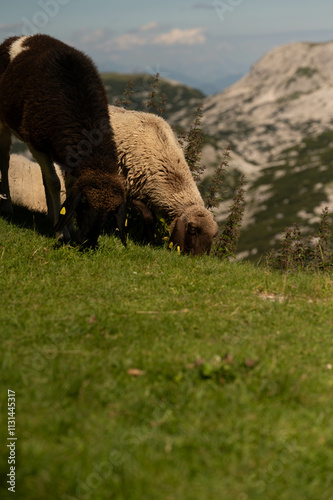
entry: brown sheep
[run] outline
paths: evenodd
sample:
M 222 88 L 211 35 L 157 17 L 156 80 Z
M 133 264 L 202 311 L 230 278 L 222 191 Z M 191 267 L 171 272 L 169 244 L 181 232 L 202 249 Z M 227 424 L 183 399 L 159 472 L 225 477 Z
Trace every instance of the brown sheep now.
M 123 242 L 125 243 L 124 226 L 126 213 L 124 187 L 117 171 L 117 152 L 113 133 L 108 114 L 108 101 L 103 83 L 93 62 L 83 53 L 49 36 L 40 34 L 28 36 L 7 38 L 0 46 L 0 165 L 2 192 L 0 200 L 0 212 L 5 216 L 10 216 L 12 209 L 8 180 L 9 156 L 12 132 L 26 144 L 41 167 L 49 212 L 53 219 L 58 237 L 68 239 L 69 234 L 65 227 L 76 210 L 79 229 L 77 241 L 94 248 L 102 226 L 111 212 L 115 213 Z M 61 209 L 60 203 L 60 183 L 54 167 L 54 162 L 71 174 L 71 191 Z

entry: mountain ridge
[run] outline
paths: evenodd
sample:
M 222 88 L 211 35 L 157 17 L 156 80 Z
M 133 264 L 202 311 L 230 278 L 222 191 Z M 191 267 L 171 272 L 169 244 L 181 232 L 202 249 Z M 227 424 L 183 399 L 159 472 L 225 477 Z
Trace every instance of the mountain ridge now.
M 261 163 L 301 140 L 302 136 L 319 134 L 333 123 L 333 66 L 328 64 L 333 58 L 333 41 L 322 44 L 303 43 L 299 42 L 277 48 L 263 56 L 243 78 L 220 94 L 206 99 L 203 126 L 209 132 L 214 125 L 219 133 L 226 133 L 239 150 L 239 141 L 247 140 L 240 153 L 246 160 L 256 163 Z M 234 123 L 235 114 L 240 115 Z M 223 120 L 218 120 L 222 114 Z M 251 132 L 255 127 L 256 133 Z
M 219 149 L 230 143 L 232 154 L 231 169 L 245 173 L 248 183 L 246 198 L 247 202 L 239 249 L 243 256 L 254 256 L 265 253 L 278 243 L 285 228 L 295 222 L 300 226 L 305 235 L 317 231 L 321 210 L 326 206 L 333 208 L 333 119 L 333 41 L 318 43 L 298 42 L 278 47 L 269 52 L 253 65 L 248 73 L 237 82 L 220 93 L 205 99 L 202 123 L 204 133 L 214 138 L 216 145 L 216 162 Z M 174 118 L 176 122 L 185 125 L 187 117 L 180 111 Z M 226 202 L 221 205 L 217 218 L 222 219 L 225 215 Z M 210 150 L 210 162 L 214 156 Z M 207 159 L 204 151 L 203 162 Z

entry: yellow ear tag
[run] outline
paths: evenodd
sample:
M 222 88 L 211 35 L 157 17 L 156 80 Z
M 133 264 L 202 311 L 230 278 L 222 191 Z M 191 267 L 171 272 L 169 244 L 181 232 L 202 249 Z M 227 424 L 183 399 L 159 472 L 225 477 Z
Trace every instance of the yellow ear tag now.
M 65 215 L 66 214 L 66 210 L 65 207 L 63 207 L 60 212 L 61 215 Z
M 126 219 L 125 222 L 125 227 L 127 227 L 128 223 L 128 219 Z
M 170 242 L 169 245 L 169 249 L 172 249 L 173 247 L 173 242 Z
M 177 252 L 180 256 L 180 246 L 177 246 Z

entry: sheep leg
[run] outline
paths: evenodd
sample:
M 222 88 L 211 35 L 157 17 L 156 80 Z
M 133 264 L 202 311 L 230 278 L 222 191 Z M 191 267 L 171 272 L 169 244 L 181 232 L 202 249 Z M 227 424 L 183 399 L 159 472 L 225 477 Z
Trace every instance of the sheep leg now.
M 11 133 L 10 129 L 0 122 L 0 213 L 2 216 L 10 218 L 13 212 L 11 199 L 10 194 L 8 177 L 9 163 L 11 143 Z
M 68 199 L 71 193 L 72 189 L 73 186 L 76 180 L 76 178 L 66 171 L 63 175 L 65 183 L 66 193 L 66 199 Z M 75 229 L 73 219 L 72 217 L 68 223 L 67 222 L 67 227 L 69 231 L 72 238 L 74 238 L 75 233 Z
M 135 209 L 140 213 L 143 218 L 144 225 L 146 238 L 148 243 L 153 244 L 154 242 L 154 238 L 156 222 L 155 217 L 151 210 L 142 202 L 138 200 L 132 200 L 132 204 Z
M 54 221 L 55 217 L 53 203 L 52 197 L 51 193 L 48 188 L 46 179 L 45 178 L 43 171 L 42 172 L 42 176 L 45 193 L 47 208 L 47 212 L 48 216 L 51 221 Z
M 30 144 L 28 146 L 33 156 L 41 168 L 48 210 L 49 217 L 52 218 L 54 225 L 58 222 L 61 205 L 60 198 L 60 187 L 61 189 L 60 181 L 50 156 L 37 150 Z M 57 232 L 56 236 L 58 240 L 66 241 L 70 241 L 70 235 L 68 230 L 65 226 L 62 231 Z

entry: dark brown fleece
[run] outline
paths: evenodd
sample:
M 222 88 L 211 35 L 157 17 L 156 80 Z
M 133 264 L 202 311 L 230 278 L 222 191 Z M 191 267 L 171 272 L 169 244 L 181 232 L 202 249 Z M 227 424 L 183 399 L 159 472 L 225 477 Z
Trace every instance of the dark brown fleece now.
M 10 48 L 19 37 L 10 38 L 0 45 L 0 121 L 25 142 L 38 151 L 49 155 L 51 159 L 78 179 L 74 189 L 80 189 L 88 207 L 101 213 L 117 209 L 125 200 L 124 188 L 117 172 L 117 151 L 108 114 L 108 102 L 104 85 L 92 60 L 81 52 L 49 36 L 40 34 L 22 38 L 22 50 L 10 61 Z

